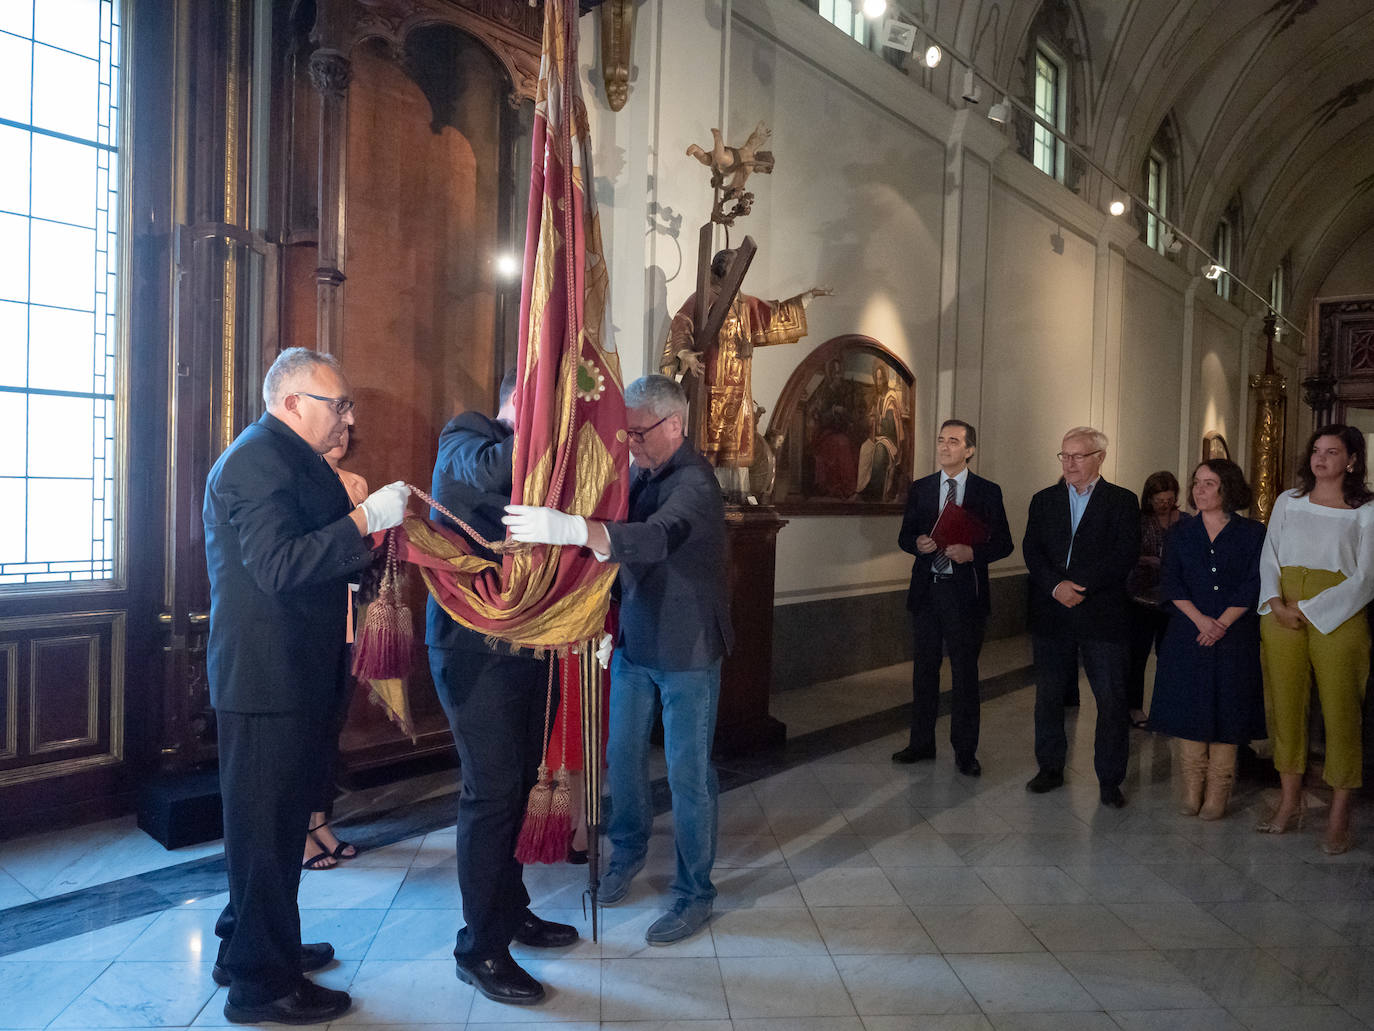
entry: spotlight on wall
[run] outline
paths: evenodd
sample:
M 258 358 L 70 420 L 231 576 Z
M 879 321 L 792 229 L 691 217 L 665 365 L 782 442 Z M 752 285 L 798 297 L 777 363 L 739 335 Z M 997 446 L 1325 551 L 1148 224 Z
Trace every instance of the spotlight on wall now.
M 1110 203 L 1108 209 L 1111 215 L 1119 217 L 1125 214 L 1129 206 L 1129 201 L 1125 198 L 1121 196 L 1115 196 Z
M 923 61 L 926 67 L 933 69 L 939 65 L 943 56 L 940 46 L 931 43 L 924 52 Z
M 962 97 L 965 102 L 975 105 L 981 102 L 981 89 L 972 68 L 968 68 L 964 75 L 962 93 Z
M 519 259 L 515 255 L 508 253 L 504 253 L 497 256 L 494 263 L 497 274 L 501 277 L 508 280 L 516 278 L 520 274 L 521 268 Z
M 998 124 L 1006 124 L 1010 117 L 1011 109 L 1009 100 L 1007 96 L 1003 95 L 1002 99 L 991 106 L 988 112 L 988 119 Z
M 913 52 L 917 39 L 917 31 L 916 27 L 893 18 L 883 20 L 881 31 L 880 40 L 882 47 L 898 50 L 909 54 Z
M 1177 254 L 1181 252 L 1183 248 L 1183 243 L 1175 235 L 1173 231 L 1166 226 L 1160 227 L 1160 241 L 1166 253 L 1171 254 Z
M 1203 268 L 1202 275 L 1208 280 L 1214 281 L 1219 279 L 1227 270 L 1219 264 L 1215 263 L 1211 263 Z
M 887 0 L 863 0 L 862 9 L 864 16 L 870 19 L 875 19 L 883 17 L 887 10 Z

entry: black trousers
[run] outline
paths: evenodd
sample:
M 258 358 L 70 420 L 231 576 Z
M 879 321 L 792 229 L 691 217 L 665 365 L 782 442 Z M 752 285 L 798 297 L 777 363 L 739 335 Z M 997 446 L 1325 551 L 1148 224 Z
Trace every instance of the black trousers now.
M 1034 719 L 1036 760 L 1041 768 L 1063 769 L 1066 763 L 1067 739 L 1064 724 L 1065 696 L 1070 687 L 1077 685 L 1080 656 L 1097 704 L 1094 756 L 1095 771 L 1101 787 L 1119 787 L 1125 778 L 1129 746 L 1125 680 L 1128 660 L 1127 642 L 1038 635 L 1032 637 L 1036 684 Z
M 1151 649 L 1158 655 L 1170 619 L 1170 610 L 1175 607 L 1170 603 L 1168 609 L 1132 602 L 1130 607 L 1131 623 L 1130 651 L 1127 684 L 1127 709 L 1143 710 L 1144 704 L 1145 674 Z
M 300 921 L 297 901 L 303 844 L 312 802 L 318 797 L 321 759 L 328 730 L 317 715 L 306 713 L 249 713 L 217 712 L 219 764 L 230 899 L 214 928 L 221 941 L 217 961 L 231 974 L 230 1002 L 244 1006 L 259 1005 L 289 994 L 300 980 Z
M 549 665 L 547 660 L 477 651 L 429 648 L 431 668 L 439 699 L 447 715 L 461 762 L 462 783 L 456 828 L 457 872 L 465 924 L 458 932 L 454 953 L 457 958 L 480 960 L 505 955 L 516 930 L 528 912 L 529 897 L 523 882 L 523 867 L 513 856 L 530 789 L 535 782 L 540 761 Z
M 987 621 L 974 598 L 969 598 L 950 581 L 939 581 L 931 584 L 925 598 L 912 613 L 914 649 L 910 746 L 919 750 L 935 750 L 935 727 L 938 714 L 939 676 L 943 653 L 949 653 L 952 678 L 950 742 L 957 760 L 970 760 L 976 756 L 980 727 L 980 697 L 978 660 Z

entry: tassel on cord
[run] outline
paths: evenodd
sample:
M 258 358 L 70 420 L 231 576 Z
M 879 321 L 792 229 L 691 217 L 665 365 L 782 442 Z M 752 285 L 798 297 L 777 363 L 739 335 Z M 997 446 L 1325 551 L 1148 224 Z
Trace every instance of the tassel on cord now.
M 555 789 L 546 761 L 552 711 L 552 700 L 555 660 L 550 656 L 549 664 L 541 758 L 536 782 L 529 793 L 525 814 L 516 844 L 515 857 L 518 862 L 525 864 L 548 862 L 544 857 L 547 851 L 546 840 Z
M 355 642 L 353 673 L 358 679 L 377 680 L 403 678 L 409 673 L 412 659 L 413 631 L 410 611 L 402 599 L 402 581 L 396 554 L 396 530 L 387 530 L 387 559 L 377 598 L 368 607 L 364 622 Z

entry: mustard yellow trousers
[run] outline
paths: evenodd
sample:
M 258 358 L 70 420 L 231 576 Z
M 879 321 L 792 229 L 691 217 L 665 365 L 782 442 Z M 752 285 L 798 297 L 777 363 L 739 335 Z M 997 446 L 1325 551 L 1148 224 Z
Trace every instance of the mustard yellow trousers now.
M 1334 788 L 1359 788 L 1362 783 L 1362 709 L 1370 662 L 1370 632 L 1362 610 L 1327 635 L 1305 622 L 1297 631 L 1281 627 L 1271 612 L 1260 619 L 1265 691 L 1276 769 L 1281 773 L 1303 773 L 1307 766 L 1310 684 L 1314 674 L 1324 719 L 1326 743 L 1325 781 Z M 1287 565 L 1280 570 L 1280 589 L 1286 602 L 1308 599 L 1346 579 L 1342 573 Z

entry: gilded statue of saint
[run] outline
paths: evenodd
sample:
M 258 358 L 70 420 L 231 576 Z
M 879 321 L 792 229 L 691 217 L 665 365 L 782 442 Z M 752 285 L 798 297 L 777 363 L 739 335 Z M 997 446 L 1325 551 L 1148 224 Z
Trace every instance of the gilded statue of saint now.
M 748 470 L 754 460 L 754 403 L 751 390 L 752 351 L 754 347 L 795 342 L 807 334 L 806 307 L 814 297 L 831 295 L 830 289 L 817 287 L 783 301 L 767 301 L 740 292 L 736 295 L 716 340 L 700 353 L 695 348 L 696 293 L 690 296 L 675 315 L 661 355 L 660 372 L 673 377 L 687 371 L 701 376 L 700 401 L 704 417 L 698 420 L 694 444 L 715 468 L 728 495 L 741 495 L 746 491 Z M 711 268 L 712 301 L 735 253 L 723 249 L 714 256 Z

